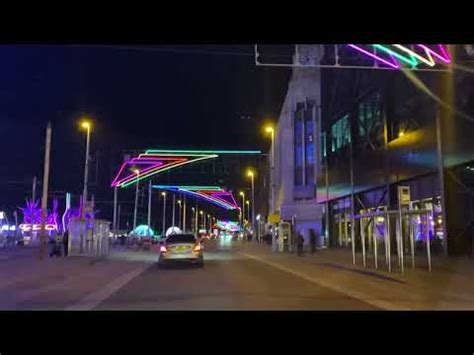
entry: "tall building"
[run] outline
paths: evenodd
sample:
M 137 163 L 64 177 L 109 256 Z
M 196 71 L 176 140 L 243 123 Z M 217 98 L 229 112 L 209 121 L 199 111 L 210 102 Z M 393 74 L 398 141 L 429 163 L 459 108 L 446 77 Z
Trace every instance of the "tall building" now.
M 296 68 L 295 66 L 279 119 L 275 140 L 275 177 L 276 193 L 275 208 L 282 220 L 295 221 L 295 229 L 301 231 L 306 239 L 312 229 L 320 233 L 319 243 L 332 247 L 351 247 L 352 240 L 351 229 L 354 222 L 355 249 L 361 249 L 361 226 L 351 218 L 355 215 L 399 210 L 399 188 L 405 189 L 404 202 L 408 211 L 426 211 L 421 214 L 405 215 L 402 223 L 404 246 L 408 247 L 411 232 L 418 246 L 430 238 L 434 253 L 455 255 L 472 254 L 474 241 L 474 145 L 471 141 L 474 134 L 474 77 L 458 68 L 446 71 L 406 72 L 395 70 Z M 471 47 L 461 45 L 449 47 L 455 63 L 463 63 Z M 325 45 L 304 46 L 316 63 L 326 59 Z M 391 238 L 397 233 L 393 224 L 389 230 Z
M 281 220 L 294 222 L 294 230 L 300 232 L 307 242 L 310 233 L 316 233 L 321 230 L 322 207 L 317 204 L 316 187 L 316 177 L 319 172 L 318 157 L 321 98 L 320 86 L 321 74 L 320 69 L 294 68 L 288 89 L 275 132 L 274 152 L 275 159 L 274 176 L 275 193 L 274 212 L 280 216 Z M 318 61 L 321 54 L 318 46 L 303 46 L 313 60 Z M 270 196 L 270 211 L 273 203 Z M 324 243 L 321 237 L 318 244 Z

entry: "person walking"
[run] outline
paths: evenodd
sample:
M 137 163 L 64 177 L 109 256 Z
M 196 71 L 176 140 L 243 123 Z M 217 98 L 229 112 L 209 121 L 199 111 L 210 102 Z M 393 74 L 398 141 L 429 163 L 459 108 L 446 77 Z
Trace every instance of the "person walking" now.
M 63 256 L 66 257 L 68 256 L 69 238 L 69 234 L 67 230 L 64 233 L 62 242 L 63 244 Z
M 316 249 L 316 234 L 314 230 L 312 229 L 310 229 L 309 234 L 309 238 L 311 254 L 314 254 Z
M 298 231 L 297 238 L 297 254 L 298 256 L 302 256 L 303 254 L 303 249 L 304 239 L 300 231 Z

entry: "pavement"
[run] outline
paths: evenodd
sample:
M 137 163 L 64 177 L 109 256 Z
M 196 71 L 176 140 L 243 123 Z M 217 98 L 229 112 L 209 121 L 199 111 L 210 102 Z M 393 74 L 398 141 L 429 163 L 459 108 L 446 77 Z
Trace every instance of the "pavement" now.
M 404 310 L 433 309 L 474 309 L 473 266 L 472 260 L 448 259 L 434 259 L 433 272 L 429 273 L 419 260 L 419 268 L 411 269 L 407 267 L 403 275 L 396 269 L 392 274 L 383 269 L 375 270 L 370 259 L 368 268 L 362 268 L 360 255 L 354 267 L 349 250 L 321 250 L 312 255 L 308 253 L 301 257 L 285 253 L 272 253 L 269 246 L 249 243 L 232 243 L 229 239 L 216 242 L 205 242 L 205 267 L 201 269 L 186 265 L 159 270 L 156 264 L 157 254 L 156 246 L 149 251 L 134 251 L 116 248 L 108 257 L 98 258 L 75 256 L 64 259 L 48 258 L 40 261 L 33 249 L 22 249 L 18 251 L 0 252 L 0 309 L 29 310 L 261 310 Z

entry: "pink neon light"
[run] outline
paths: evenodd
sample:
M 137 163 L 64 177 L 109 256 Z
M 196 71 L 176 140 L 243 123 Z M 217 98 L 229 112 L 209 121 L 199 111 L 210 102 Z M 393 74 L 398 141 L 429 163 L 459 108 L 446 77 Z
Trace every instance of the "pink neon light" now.
M 441 44 L 437 45 L 437 46 L 439 50 L 442 54 L 440 54 L 436 52 L 432 49 L 422 44 L 418 44 L 416 45 L 424 49 L 427 54 L 429 54 L 433 55 L 444 62 L 448 64 L 451 63 L 451 59 L 449 54 L 444 45 Z
M 144 164 L 154 164 L 150 167 L 140 172 L 146 172 L 152 169 L 159 167 L 163 165 L 163 162 L 159 162 L 159 161 L 153 163 L 149 162 L 143 162 L 135 161 L 137 162 L 128 161 L 122 164 L 122 166 L 112 183 L 112 186 L 116 186 L 121 184 L 122 181 L 131 178 L 134 174 L 127 175 L 127 176 L 118 181 L 117 181 L 127 165 L 135 165 L 143 163 Z
M 151 173 L 157 171 L 164 169 L 164 168 L 179 164 L 179 163 L 183 163 L 187 161 L 187 159 L 177 159 L 174 161 L 166 164 L 162 164 L 158 166 L 154 166 L 150 168 L 140 171 L 139 177 L 142 178 L 142 177 Z M 129 182 L 137 178 L 136 174 L 132 174 L 124 178 L 118 182 L 117 182 L 115 186 L 121 185 Z
M 361 52 L 368 56 L 373 58 L 395 69 L 399 69 L 400 67 L 399 63 L 392 57 L 391 56 L 392 62 L 390 62 L 382 58 L 377 55 L 362 48 L 356 45 L 352 44 L 348 44 L 348 46 Z

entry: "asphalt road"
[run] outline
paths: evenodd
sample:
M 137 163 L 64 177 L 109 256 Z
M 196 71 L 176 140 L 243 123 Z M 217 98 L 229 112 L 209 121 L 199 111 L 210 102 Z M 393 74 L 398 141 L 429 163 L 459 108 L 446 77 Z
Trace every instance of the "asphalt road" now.
M 93 308 L 101 310 L 367 310 L 376 308 L 360 300 L 352 298 L 286 272 L 247 257 L 239 253 L 237 248 L 229 243 L 209 243 L 205 246 L 205 267 L 201 269 L 190 266 L 177 266 L 167 269 L 160 269 L 154 264 L 103 301 Z M 145 262 L 155 258 L 156 254 L 142 252 L 124 257 L 143 258 Z

